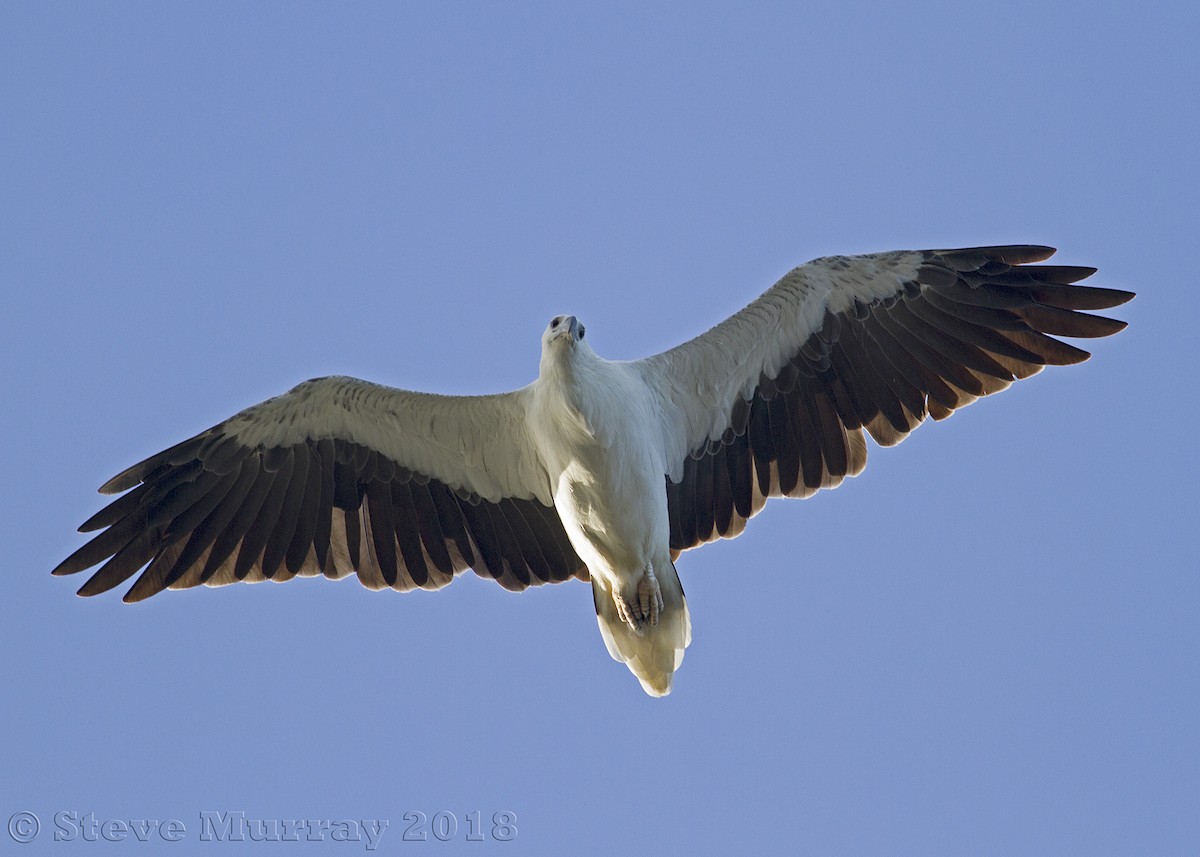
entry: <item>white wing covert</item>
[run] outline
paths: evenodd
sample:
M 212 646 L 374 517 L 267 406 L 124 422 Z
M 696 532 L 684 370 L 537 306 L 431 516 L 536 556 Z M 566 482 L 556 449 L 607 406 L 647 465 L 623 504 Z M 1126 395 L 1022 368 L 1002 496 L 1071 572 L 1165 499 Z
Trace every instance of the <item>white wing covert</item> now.
M 736 537 L 771 496 L 806 497 L 861 472 L 867 459 L 864 431 L 883 447 L 898 443 L 928 416 L 937 419 L 1051 365 L 1079 363 L 1091 355 L 1050 335 L 1099 338 L 1124 329 L 1125 322 L 1079 312 L 1116 306 L 1134 297 L 1131 292 L 1071 285 L 1095 272 L 1095 268 L 1028 264 L 1048 259 L 1054 248 L 1022 245 L 825 257 L 796 268 L 746 308 L 695 339 L 637 363 L 647 384 L 658 393 L 668 463 L 667 490 L 673 554 L 720 537 Z

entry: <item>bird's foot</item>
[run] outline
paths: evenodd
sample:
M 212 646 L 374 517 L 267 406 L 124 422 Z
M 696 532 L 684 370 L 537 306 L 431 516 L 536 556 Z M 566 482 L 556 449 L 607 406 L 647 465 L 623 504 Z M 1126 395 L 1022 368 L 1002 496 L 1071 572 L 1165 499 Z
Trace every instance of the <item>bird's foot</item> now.
M 628 599 L 614 591 L 614 600 L 619 617 L 636 631 L 645 624 L 656 625 L 664 604 L 659 584 L 651 568 L 647 567 L 638 582 L 633 599 Z

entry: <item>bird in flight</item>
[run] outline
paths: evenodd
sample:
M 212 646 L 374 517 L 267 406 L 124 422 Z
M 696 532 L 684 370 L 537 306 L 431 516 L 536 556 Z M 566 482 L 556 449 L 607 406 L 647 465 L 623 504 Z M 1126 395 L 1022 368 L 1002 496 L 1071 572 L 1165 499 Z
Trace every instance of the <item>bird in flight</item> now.
M 121 472 L 99 489 L 120 496 L 80 526 L 81 533 L 103 530 L 54 569 L 56 575 L 73 574 L 103 563 L 78 592 L 85 597 L 107 591 L 142 571 L 123 599 L 135 603 L 165 589 L 354 574 L 368 589 L 438 589 L 468 568 L 512 591 L 573 578 L 590 582 L 600 631 L 611 657 L 626 664 L 649 695 L 666 695 L 692 636 L 688 608 L 674 563 L 682 552 L 718 538 L 734 538 L 771 497 L 808 497 L 864 470 L 868 433 L 879 446 L 894 446 L 929 416 L 937 420 L 1046 366 L 1080 363 L 1090 354 L 1055 337 L 1107 337 L 1126 323 L 1082 311 L 1112 308 L 1134 297 L 1128 291 L 1075 285 L 1095 268 L 1033 264 L 1051 257 L 1054 248 L 1020 245 L 825 257 L 799 266 L 740 312 L 683 345 L 638 361 L 608 361 L 590 349 L 582 322 L 570 315 L 555 316 L 542 335 L 538 377 L 519 391 L 483 396 L 444 396 L 396 389 L 346 377 L 317 378 L 250 408 Z

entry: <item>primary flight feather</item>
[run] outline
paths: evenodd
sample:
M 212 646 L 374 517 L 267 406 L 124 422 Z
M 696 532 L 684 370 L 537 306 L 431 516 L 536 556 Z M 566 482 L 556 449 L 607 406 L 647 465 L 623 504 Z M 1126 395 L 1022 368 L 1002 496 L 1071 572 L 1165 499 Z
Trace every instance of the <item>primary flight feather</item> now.
M 712 540 L 737 536 L 770 496 L 805 497 L 860 473 L 866 462 L 865 433 L 885 447 L 899 442 L 929 415 L 936 419 L 1050 365 L 1081 363 L 1089 354 L 1054 337 L 1103 337 L 1123 329 L 1124 322 L 1083 312 L 1119 306 L 1132 292 L 1075 285 L 1095 268 L 1038 265 L 1055 251 L 1042 246 L 998 246 L 821 258 L 796 268 L 746 308 L 707 332 L 667 352 L 633 362 L 605 361 L 586 344 L 584 326 L 573 316 L 556 316 L 543 334 L 538 378 L 520 390 L 492 396 L 442 396 L 395 389 L 341 376 L 306 381 L 130 468 L 100 487 L 103 494 L 126 492 L 79 527 L 82 532 L 104 530 L 53 570 L 61 576 L 102 564 L 78 592 L 85 596 L 107 591 L 143 571 L 123 598 L 136 602 L 168 588 L 355 574 L 369 589 L 441 588 L 468 567 L 512 590 L 575 578 L 591 582 L 601 634 L 612 657 L 627 664 L 648 694 L 666 695 L 692 636 L 688 609 L 674 563 L 680 552 Z

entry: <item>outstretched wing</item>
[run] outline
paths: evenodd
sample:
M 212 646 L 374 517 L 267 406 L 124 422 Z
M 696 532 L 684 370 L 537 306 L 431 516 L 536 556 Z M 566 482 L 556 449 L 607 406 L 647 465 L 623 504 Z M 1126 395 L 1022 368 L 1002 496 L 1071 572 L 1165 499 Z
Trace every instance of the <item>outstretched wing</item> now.
M 168 588 L 291 579 L 295 575 L 340 578 L 354 572 L 371 589 L 439 588 L 468 567 L 512 590 L 588 575 L 571 546 L 554 507 L 548 477 L 525 433 L 525 390 L 494 396 L 437 396 L 389 388 L 350 378 L 331 377 L 305 382 L 285 394 L 255 406 L 122 472 L 99 489 L 104 493 L 127 492 L 80 526 L 81 533 L 107 528 L 60 564 L 53 574 L 72 574 L 104 562 L 78 592 L 88 596 L 112 589 L 146 567 L 123 600 L 133 603 Z
M 1070 285 L 1096 272 L 1094 268 L 1026 264 L 1046 260 L 1055 250 L 1039 246 L 999 246 L 935 251 L 907 251 L 818 259 L 796 268 L 742 311 L 695 339 L 636 364 L 661 400 L 668 453 L 667 491 L 673 553 L 740 532 L 771 496 L 806 497 L 861 472 L 867 459 L 864 431 L 883 447 L 897 444 L 928 416 L 937 419 L 1051 365 L 1079 363 L 1091 355 L 1053 337 L 1101 337 L 1120 331 L 1126 323 L 1077 311 L 1111 308 L 1134 297 L 1130 292 Z

